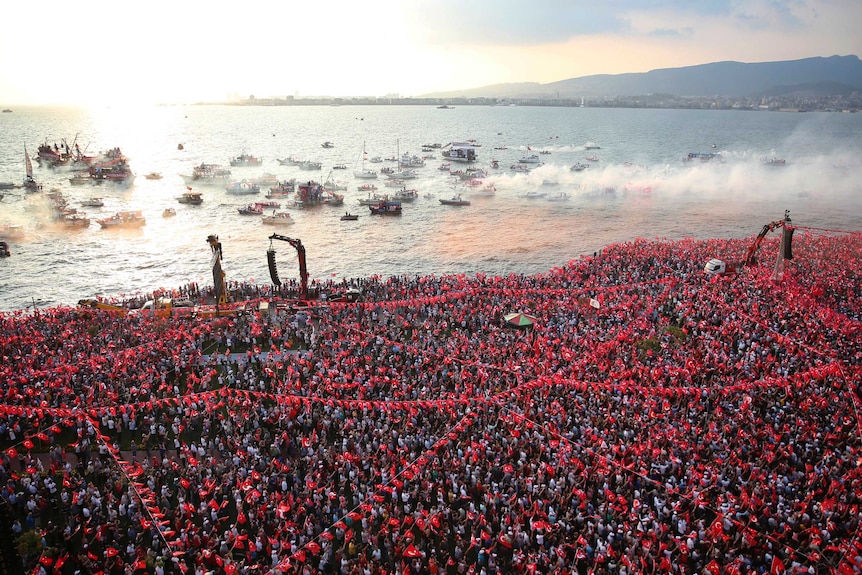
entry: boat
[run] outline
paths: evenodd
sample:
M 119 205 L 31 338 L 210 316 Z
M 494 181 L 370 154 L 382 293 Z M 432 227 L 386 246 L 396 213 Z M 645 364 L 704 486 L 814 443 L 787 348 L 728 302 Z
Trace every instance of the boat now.
M 25 176 L 23 182 L 23 186 L 29 191 L 34 192 L 39 190 L 43 187 L 36 182 L 33 176 L 33 168 L 31 158 L 25 145 Z
M 201 205 L 203 202 L 202 194 L 199 192 L 194 192 L 190 190 L 183 193 L 181 196 L 177 197 L 177 201 L 182 204 L 193 205 Z
M 377 179 L 377 172 L 366 168 L 367 152 L 365 146 L 365 142 L 363 142 L 363 146 L 361 164 L 361 169 L 354 171 L 354 177 L 361 179 Z
M 384 200 L 377 203 L 378 204 L 369 205 L 370 213 L 373 215 L 401 215 L 402 211 L 402 207 L 401 202 L 388 200 Z
M 332 169 L 337 170 L 345 170 L 347 169 L 347 165 L 345 164 L 336 164 L 332 166 Z
M 6 108 L 2 110 L 2 113 L 12 113 L 12 110 L 8 108 Z
M 97 220 L 102 228 L 133 228 L 145 226 L 146 221 L 141 211 L 121 211 L 109 217 Z
M 322 147 L 325 148 L 329 149 L 330 148 L 334 148 L 334 144 L 330 141 L 325 141 L 327 142 L 322 143 Z
M 157 172 L 152 172 L 145 175 L 145 178 L 149 180 L 157 180 L 162 179 L 162 177 L 161 173 Z
M 398 201 L 405 201 L 410 202 L 414 200 L 419 197 L 418 191 L 414 189 L 409 189 L 403 188 L 393 193 L 393 198 Z
M 83 185 L 89 183 L 91 180 L 89 172 L 80 171 L 74 173 L 69 179 L 70 185 Z
M 375 185 L 368 183 L 360 185 L 357 189 L 360 191 L 369 192 L 374 192 L 378 189 Z
M 16 183 L 10 182 L 0 182 L 0 190 L 11 189 L 13 189 L 17 187 Z
M 474 146 L 466 147 L 462 145 L 450 144 L 448 145 L 453 147 L 442 152 L 442 156 L 447 160 L 451 162 L 468 163 L 476 162 L 479 159 Z
M 543 198 L 547 195 L 545 192 L 529 191 L 519 196 L 526 199 L 536 199 Z
M 570 167 L 571 171 L 582 171 L 588 168 L 590 164 L 582 164 L 579 162 L 577 162 Z
M 480 189 L 471 191 L 471 195 L 482 197 L 488 197 L 496 195 L 496 187 L 492 183 L 488 183 Z
M 242 215 L 263 215 L 264 211 L 263 207 L 253 203 L 242 207 L 238 208 L 238 212 Z
M 9 243 L 4 240 L 0 240 L 0 257 L 9 257 L 11 256 L 11 252 L 9 248 Z
M 59 220 L 59 221 L 63 227 L 70 228 L 88 228 L 90 225 L 90 219 L 80 214 L 73 213 L 64 215 Z
M 216 164 L 210 164 L 203 163 L 194 167 L 192 175 L 183 175 L 182 177 L 186 185 L 201 185 L 224 186 L 230 182 L 231 174 L 231 170 Z
M 262 220 L 263 224 L 270 225 L 290 225 L 295 223 L 295 221 L 288 212 L 276 212 L 274 213 L 263 217 Z
M 689 163 L 697 161 L 705 163 L 713 161 L 721 161 L 722 157 L 720 153 L 701 153 L 689 152 L 683 159 L 683 163 Z M 588 160 L 592 161 L 589 157 Z
M 584 146 L 584 150 L 593 150 L 600 149 L 602 148 L 598 145 L 592 142 L 587 142 Z
M 394 179 L 390 180 L 387 180 L 384 184 L 385 187 L 394 188 L 399 188 L 403 187 L 405 182 L 403 180 L 399 179 Z
M 323 185 L 324 189 L 331 192 L 338 191 L 346 191 L 348 187 L 346 182 L 333 180 L 332 174 L 331 170 Z
M 305 160 L 299 163 L 298 166 L 303 170 L 322 170 L 322 163 L 318 161 Z
M 262 187 L 268 187 L 276 185 L 279 183 L 278 177 L 274 174 L 268 173 L 263 174 L 263 175 L 249 179 L 249 181 Z
M 451 168 L 451 162 L 443 162 L 438 168 L 438 170 L 445 171 L 449 171 Z
M 445 105 L 441 105 L 437 106 L 437 109 L 455 109 L 453 108 L 455 107 L 444 104 Z
M 347 212 L 339 218 L 342 221 L 353 221 L 358 220 L 359 215 L 355 214 L 352 214 L 348 212 Z
M 786 166 L 786 160 L 774 157 L 770 157 L 772 158 L 767 158 L 763 160 L 763 164 L 769 166 L 775 167 Z
M 461 195 L 459 194 L 448 199 L 439 199 L 439 202 L 444 205 L 459 206 L 468 206 L 472 203 L 469 200 L 463 199 Z
M 258 166 L 262 164 L 262 159 L 249 154 L 244 153 L 230 160 L 230 165 L 233 167 L 239 167 Z
M 546 197 L 547 201 L 557 202 L 562 201 L 566 201 L 570 199 L 570 194 L 562 191 L 555 194 Z
M 241 195 L 258 194 L 260 191 L 260 186 L 246 180 L 234 181 L 225 186 L 225 190 L 228 194 L 237 195 Z
M 103 199 L 99 197 L 91 197 L 80 202 L 80 205 L 86 207 L 103 207 L 104 203 Z
M 518 161 L 519 163 L 536 164 L 540 163 L 540 158 L 536 153 L 531 155 L 522 157 Z
M 589 162 L 598 162 L 599 160 L 598 156 L 594 155 L 593 155 L 585 157 L 585 159 Z
M 19 224 L 2 223 L 0 226 L 0 238 L 3 238 L 7 240 L 14 240 L 23 239 L 25 235 L 24 227 Z
M 279 182 L 277 185 L 270 187 L 269 191 L 266 195 L 267 198 L 271 198 L 286 197 L 295 192 L 295 179 Z
M 165 218 L 172 217 L 176 215 L 176 210 L 173 208 L 165 208 L 162 213 L 162 217 Z
M 300 164 L 303 160 L 301 160 L 292 156 L 286 157 L 288 158 L 277 159 L 279 164 L 285 166 L 296 166 Z
M 528 164 L 522 163 L 517 163 L 510 166 L 511 171 L 520 172 L 525 173 L 530 171 L 532 167 Z

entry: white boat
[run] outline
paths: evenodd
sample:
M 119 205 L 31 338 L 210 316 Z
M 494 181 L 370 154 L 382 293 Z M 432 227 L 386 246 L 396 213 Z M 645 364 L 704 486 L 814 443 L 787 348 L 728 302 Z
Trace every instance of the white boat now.
M 377 172 L 366 168 L 367 154 L 365 146 L 365 142 L 363 142 L 363 146 L 361 164 L 361 169 L 354 171 L 354 177 L 361 179 L 377 179 Z
M 546 197 L 546 200 L 556 202 L 563 201 L 567 201 L 570 199 L 570 195 L 566 192 L 560 192 Z
M 28 191 L 32 191 L 34 192 L 40 190 L 42 186 L 36 182 L 33 176 L 33 168 L 31 159 L 25 145 L 25 176 L 23 181 L 23 185 Z
M 295 223 L 289 212 L 276 212 L 274 213 L 263 217 L 262 220 L 263 224 L 270 225 L 290 225 Z
M 471 191 L 472 196 L 487 197 L 494 196 L 496 193 L 496 188 L 493 184 L 489 183 L 479 189 L 475 189 Z
M 133 228 L 145 226 L 146 221 L 141 211 L 121 211 L 107 218 L 97 220 L 102 228 Z
M 91 180 L 89 172 L 82 171 L 76 172 L 69 178 L 70 185 L 83 185 L 89 183 Z
M 104 203 L 103 199 L 99 197 L 93 197 L 81 201 L 80 204 L 85 207 L 103 207 Z
M 582 171 L 588 168 L 590 164 L 582 164 L 579 162 L 577 162 L 570 167 L 571 171 Z
M 519 163 L 536 164 L 540 163 L 540 157 L 535 154 L 523 157 L 518 160 Z
M 241 195 L 258 194 L 260 191 L 260 186 L 252 182 L 245 180 L 240 181 L 233 181 L 225 187 L 225 191 L 229 194 L 236 195 Z
M 468 163 L 476 162 L 478 160 L 478 156 L 474 147 L 455 147 L 455 144 L 451 144 L 453 147 L 442 152 L 442 156 L 447 160 L 451 162 Z
M 307 161 L 300 162 L 299 165 L 300 169 L 305 170 L 322 170 L 322 163 L 318 161 L 305 160 Z
M 414 200 L 419 197 L 419 192 L 415 189 L 409 189 L 403 188 L 393 193 L 393 199 L 397 201 L 410 202 Z

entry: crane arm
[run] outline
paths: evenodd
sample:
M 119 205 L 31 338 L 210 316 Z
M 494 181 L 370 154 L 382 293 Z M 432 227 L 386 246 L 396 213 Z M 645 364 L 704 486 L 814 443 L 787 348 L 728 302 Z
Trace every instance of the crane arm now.
M 272 241 L 273 239 L 288 242 L 297 252 L 299 266 L 301 289 L 301 300 L 308 300 L 308 277 L 306 265 L 306 251 L 300 239 L 290 237 L 277 234 L 273 234 L 268 238 Z

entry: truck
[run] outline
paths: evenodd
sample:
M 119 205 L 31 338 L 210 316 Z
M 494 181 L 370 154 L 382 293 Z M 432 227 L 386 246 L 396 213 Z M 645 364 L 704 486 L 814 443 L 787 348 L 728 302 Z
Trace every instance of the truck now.
M 785 259 L 793 260 L 790 246 L 794 229 L 791 224 L 789 210 L 785 210 L 784 218 L 764 225 L 752 244 L 748 249 L 743 260 L 735 262 L 731 262 L 716 258 L 711 259 L 704 265 L 704 272 L 709 275 L 732 275 L 738 273 L 745 267 L 756 265 L 756 254 L 765 236 L 778 228 L 782 228 L 784 232 L 782 246 Z

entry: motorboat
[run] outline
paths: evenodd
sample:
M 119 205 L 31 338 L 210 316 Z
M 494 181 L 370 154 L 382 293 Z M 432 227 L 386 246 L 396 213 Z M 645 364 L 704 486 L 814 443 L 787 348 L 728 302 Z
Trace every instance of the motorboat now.
M 361 185 L 356 188 L 360 191 L 369 192 L 374 192 L 379 188 L 373 184 L 366 183 Z
M 263 224 L 272 225 L 290 225 L 295 223 L 295 221 L 291 216 L 289 212 L 277 212 L 263 217 L 262 220 Z
M 173 208 L 165 208 L 162 213 L 162 218 L 167 218 L 172 217 L 176 215 L 176 210 Z
M 301 170 L 322 170 L 322 163 L 318 161 L 307 160 L 298 164 Z
M 571 171 L 582 171 L 588 168 L 590 164 L 582 164 L 579 162 L 574 163 L 570 168 Z
M 522 157 L 517 161 L 520 163 L 532 164 L 536 164 L 540 163 L 540 158 L 536 153 L 531 155 Z
M 146 221 L 141 211 L 121 211 L 109 217 L 97 220 L 102 228 L 135 228 L 144 226 Z
M 404 201 L 411 202 L 420 196 L 416 189 L 409 189 L 403 188 L 393 193 L 393 198 L 398 201 Z
M 93 197 L 81 201 L 80 204 L 85 207 L 103 207 L 104 203 L 103 199 L 99 197 Z
M 590 155 L 592 156 L 587 156 L 585 159 L 590 162 L 598 162 L 599 160 L 598 156 L 594 155 Z
M 240 181 L 234 181 L 224 187 L 228 194 L 239 195 L 258 194 L 260 191 L 260 186 L 247 180 Z
M 461 195 L 459 194 L 448 199 L 439 199 L 439 202 L 444 205 L 459 206 L 468 206 L 472 203 L 469 200 L 463 199 Z
M 249 154 L 244 153 L 230 160 L 230 166 L 237 167 L 258 166 L 262 164 L 262 159 Z
M 763 164 L 768 166 L 777 167 L 782 167 L 786 165 L 786 160 L 780 158 L 773 157 L 767 158 L 763 160 Z
M 88 228 L 90 225 L 90 219 L 80 214 L 73 214 L 75 213 L 65 215 L 59 220 L 63 227 L 70 228 Z
M 330 141 L 325 141 L 322 145 L 323 148 L 334 148 L 334 144 Z
M 201 205 L 203 202 L 202 194 L 199 192 L 187 191 L 177 198 L 177 201 L 182 204 L 193 205 Z
M 263 215 L 264 211 L 263 207 L 257 204 L 250 204 L 238 208 L 238 212 L 242 215 Z
M 145 175 L 145 178 L 149 180 L 157 180 L 162 179 L 162 174 L 158 172 L 152 172 Z
M 83 185 L 89 183 L 91 180 L 89 172 L 82 171 L 80 172 L 75 172 L 69 179 L 70 185 Z
M 402 211 L 402 207 L 401 202 L 388 200 L 384 200 L 376 204 L 368 206 L 372 215 L 401 215 Z
M 371 193 L 365 198 L 360 198 L 358 201 L 360 205 L 364 205 L 371 206 L 377 205 L 384 201 L 388 200 L 388 196 L 375 193 Z
M 359 215 L 347 212 L 343 215 L 340 218 L 341 221 L 353 221 L 358 220 Z

